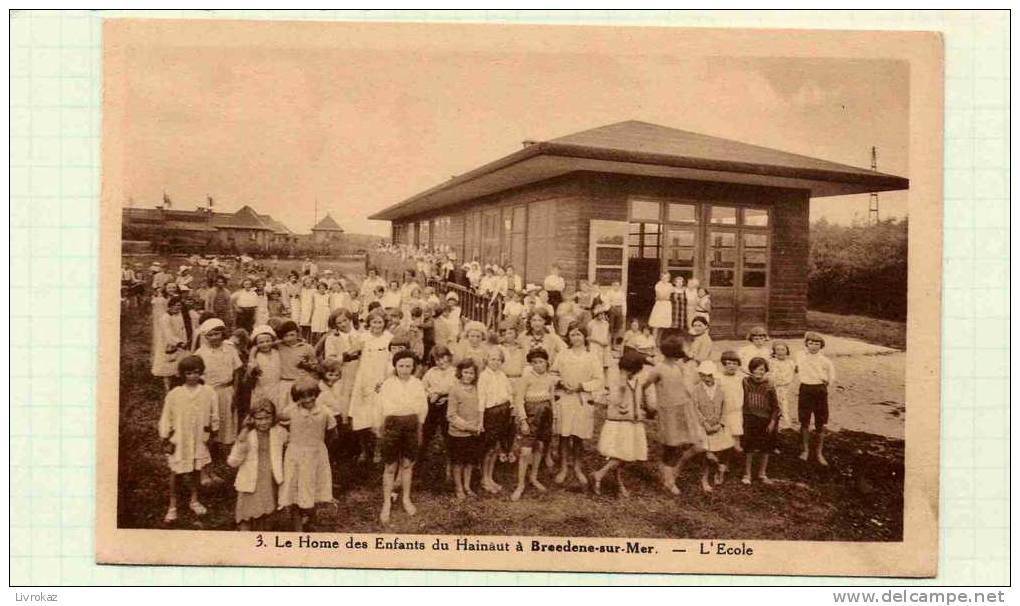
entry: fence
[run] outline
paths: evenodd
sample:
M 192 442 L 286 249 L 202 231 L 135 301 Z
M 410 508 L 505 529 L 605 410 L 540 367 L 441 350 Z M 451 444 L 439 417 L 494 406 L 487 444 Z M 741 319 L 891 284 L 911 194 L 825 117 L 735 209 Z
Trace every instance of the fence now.
M 424 285 L 432 287 L 441 298 L 452 292 L 457 293 L 461 309 L 461 317 L 481 322 L 490 330 L 498 329 L 503 310 L 504 301 L 501 295 L 487 297 L 471 289 L 439 278 L 422 276 Z M 372 268 L 388 282 L 394 280 L 401 282 L 407 277 L 418 277 L 414 261 L 404 259 L 394 254 L 371 250 L 366 256 L 366 274 L 368 268 Z

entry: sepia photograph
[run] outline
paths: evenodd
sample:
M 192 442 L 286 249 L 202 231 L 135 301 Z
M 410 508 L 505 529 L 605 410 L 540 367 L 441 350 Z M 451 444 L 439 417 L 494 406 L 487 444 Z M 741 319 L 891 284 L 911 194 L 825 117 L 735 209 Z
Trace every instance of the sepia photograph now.
M 108 19 L 103 28 L 103 158 L 97 558 L 106 563 L 204 564 L 931 576 L 937 561 L 942 39 L 922 32 L 845 32 L 459 24 Z

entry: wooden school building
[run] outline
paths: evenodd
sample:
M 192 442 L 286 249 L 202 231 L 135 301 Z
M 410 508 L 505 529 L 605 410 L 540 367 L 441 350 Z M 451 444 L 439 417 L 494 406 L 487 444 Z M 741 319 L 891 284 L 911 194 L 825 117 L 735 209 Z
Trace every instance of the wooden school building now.
M 795 335 L 805 330 L 809 241 L 809 202 L 813 198 L 906 189 L 910 183 L 906 178 L 633 120 L 600 127 L 548 141 L 528 142 L 517 152 L 449 180 L 369 217 L 392 222 L 392 241 L 431 248 L 449 247 L 460 259 L 514 266 L 529 282 L 540 283 L 555 260 L 560 266 L 569 288 L 584 278 L 604 287 L 618 280 L 627 292 L 627 316 L 647 318 L 654 300 L 653 287 L 662 271 L 699 279 L 712 295 L 712 334 L 717 337 L 742 337 L 750 326 L 764 323 L 774 335 Z

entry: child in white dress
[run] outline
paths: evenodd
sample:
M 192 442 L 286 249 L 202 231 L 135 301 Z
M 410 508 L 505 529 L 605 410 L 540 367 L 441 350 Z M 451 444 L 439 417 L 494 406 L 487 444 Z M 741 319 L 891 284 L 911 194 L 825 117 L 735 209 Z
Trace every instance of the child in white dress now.
M 324 281 L 320 281 L 317 285 L 316 291 L 312 296 L 310 321 L 311 343 L 317 343 L 322 336 L 329 330 L 329 321 L 331 309 L 330 304 L 330 295 L 328 291 L 328 284 Z
M 769 362 L 769 373 L 777 394 L 781 411 L 780 426 L 784 428 L 790 428 L 794 426 L 790 408 L 791 391 L 796 369 L 796 364 L 790 356 L 789 346 L 785 342 L 776 340 L 772 345 L 772 357 Z
M 647 442 L 644 424 L 644 405 L 638 383 L 637 374 L 642 370 L 644 363 L 643 357 L 635 353 L 628 353 L 622 357 L 619 364 L 621 382 L 610 389 L 609 404 L 606 413 L 606 420 L 602 428 L 598 445 L 598 450 L 607 460 L 603 467 L 592 474 L 595 494 L 601 494 L 601 481 L 606 474 L 615 468 L 620 497 L 628 497 L 629 493 L 623 481 L 622 470 L 624 463 L 647 460 Z
M 332 432 L 336 425 L 332 412 L 317 404 L 320 391 L 318 383 L 309 376 L 295 382 L 291 388 L 292 405 L 280 413 L 281 420 L 289 423 L 289 441 L 284 458 L 284 479 L 280 490 L 279 509 L 292 508 L 294 531 L 301 532 L 317 503 L 327 503 L 332 501 L 332 480 L 326 441 L 328 432 L 333 440 Z
M 178 363 L 178 372 L 184 384 L 170 390 L 165 399 L 158 425 L 158 431 L 171 473 L 169 484 L 169 506 L 163 521 L 168 524 L 177 520 L 177 494 L 179 477 L 186 476 L 190 479 L 190 496 L 189 507 L 196 516 L 203 516 L 207 511 L 198 498 L 201 470 L 212 461 L 207 444 L 219 428 L 217 397 L 212 387 L 200 383 L 205 367 L 201 357 L 189 354 Z

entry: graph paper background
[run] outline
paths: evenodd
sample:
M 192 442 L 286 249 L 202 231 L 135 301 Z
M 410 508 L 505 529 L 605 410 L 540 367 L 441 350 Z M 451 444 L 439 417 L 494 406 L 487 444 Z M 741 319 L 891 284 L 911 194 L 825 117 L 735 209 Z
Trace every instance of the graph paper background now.
M 15 13 L 10 22 L 11 418 L 10 579 L 11 585 L 170 584 L 346 584 L 357 583 L 452 584 L 860 584 L 858 579 L 384 571 L 96 566 L 93 555 L 95 374 L 101 83 L 101 23 L 103 16 L 129 16 L 116 13 Z M 754 27 L 933 30 L 945 32 L 946 54 L 944 255 L 940 576 L 928 584 L 1002 584 L 1008 582 L 1009 478 L 1008 307 L 1008 153 L 1009 31 L 1006 13 L 718 13 L 497 12 L 415 13 L 230 13 L 229 18 L 420 20 Z M 162 17 L 194 17 L 163 12 Z

